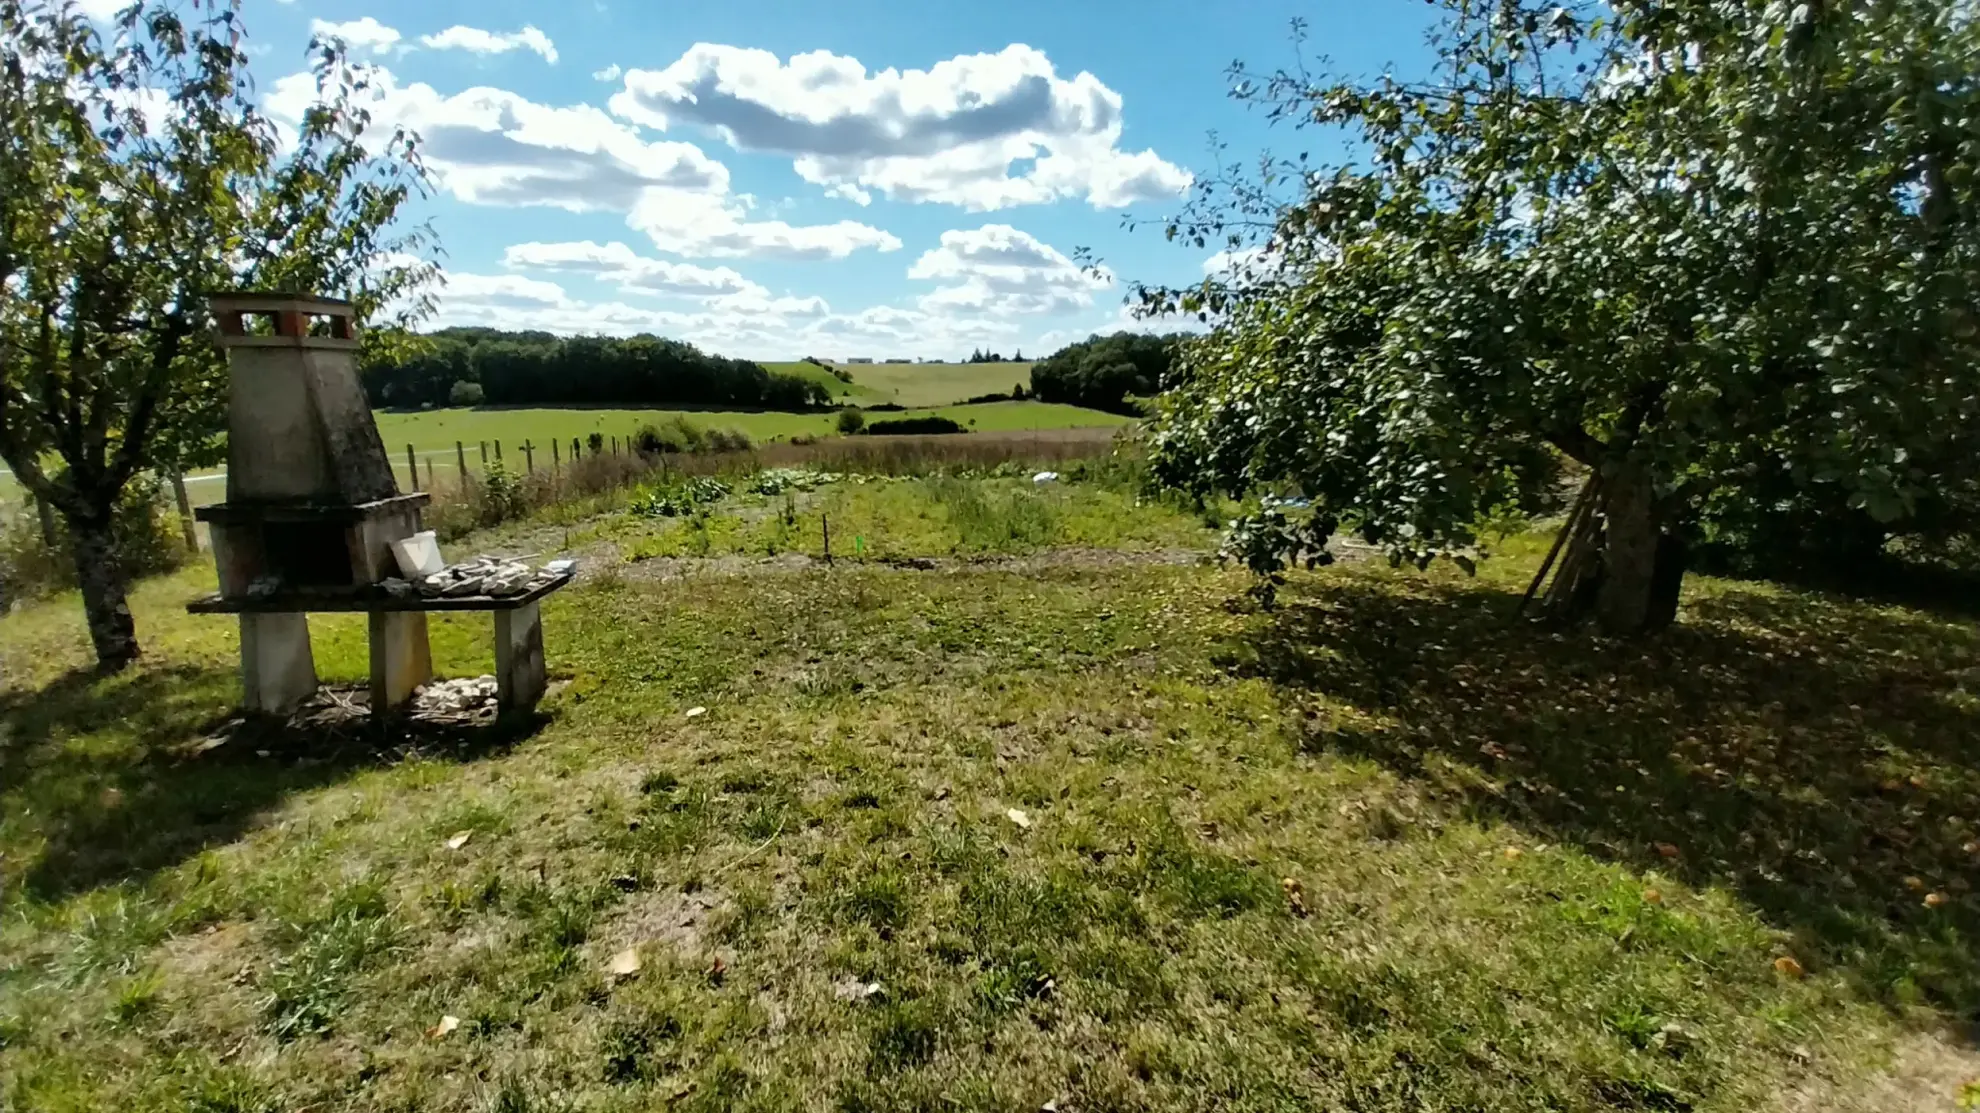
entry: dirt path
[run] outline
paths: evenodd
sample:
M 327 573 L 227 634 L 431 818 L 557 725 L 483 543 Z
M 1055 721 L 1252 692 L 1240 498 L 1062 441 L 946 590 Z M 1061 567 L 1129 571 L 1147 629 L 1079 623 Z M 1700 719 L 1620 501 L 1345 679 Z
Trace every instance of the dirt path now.
M 1960 1109 L 1959 1098 L 1963 1085 L 1980 1085 L 1980 1051 L 1947 1032 L 1918 1032 L 1904 1038 L 1894 1050 L 1893 1060 L 1885 1074 L 1843 1086 L 1823 1078 L 1812 1078 L 1783 1092 L 1777 1105 L 1778 1113 L 1955 1113 Z

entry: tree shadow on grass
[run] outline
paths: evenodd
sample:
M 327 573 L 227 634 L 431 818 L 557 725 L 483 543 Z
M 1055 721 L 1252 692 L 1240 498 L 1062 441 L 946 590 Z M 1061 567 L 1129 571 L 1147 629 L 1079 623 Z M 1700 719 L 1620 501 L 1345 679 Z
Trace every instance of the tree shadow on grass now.
M 39 855 L 25 862 L 11 860 L 0 880 L 0 893 L 17 886 L 39 899 L 57 899 L 103 885 L 139 879 L 245 834 L 272 807 L 291 795 L 339 781 L 358 770 L 421 755 L 467 761 L 506 749 L 540 729 L 546 718 L 539 714 L 483 723 L 406 719 L 374 720 L 358 706 L 349 712 L 336 708 L 287 722 L 232 711 L 238 688 L 232 670 L 180 666 L 136 669 L 111 678 L 78 671 L 37 690 L 0 696 L 0 807 L 40 836 Z
M 1313 747 L 1371 756 L 1479 816 L 1515 822 L 1544 840 L 1576 844 L 1601 857 L 1733 889 L 1771 923 L 1793 932 L 1803 962 L 1844 969 L 1868 994 L 1891 1005 L 1930 1003 L 1971 1026 L 1980 1020 L 1980 817 L 1980 634 L 1966 624 L 1824 596 L 1749 588 L 1707 591 L 1690 597 L 1682 625 L 1646 643 L 1621 642 L 1514 621 L 1515 596 L 1479 585 L 1339 576 L 1297 583 L 1228 663 L 1294 693 L 1315 692 L 1354 711 L 1309 715 Z

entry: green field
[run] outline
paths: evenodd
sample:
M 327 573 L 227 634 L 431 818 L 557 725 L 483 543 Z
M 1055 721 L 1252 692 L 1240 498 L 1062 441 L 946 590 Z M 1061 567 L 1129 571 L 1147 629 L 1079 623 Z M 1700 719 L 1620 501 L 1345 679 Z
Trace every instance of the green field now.
M 854 404 L 893 403 L 911 407 L 946 406 L 986 394 L 1005 393 L 1020 384 L 1030 389 L 1030 361 L 974 364 L 920 364 L 894 363 L 842 365 L 854 378 L 848 385 L 817 365 L 804 362 L 764 363 L 769 370 L 801 375 L 825 384 L 835 397 Z
M 1513 537 L 1472 577 L 1360 559 L 1292 574 L 1270 612 L 1244 603 L 1245 574 L 1213 563 L 1206 517 L 1096 463 L 1044 488 L 1018 478 L 815 476 L 799 488 L 733 475 L 733 493 L 678 519 L 627 514 L 460 539 L 449 551 L 576 551 L 585 578 L 542 606 L 552 690 L 539 717 L 495 726 L 236 723 L 237 626 L 183 610 L 214 578 L 206 564 L 139 585 L 131 600 L 146 655 L 124 674 L 95 675 L 73 593 L 16 609 L 0 636 L 0 1108 L 25 1110 L 805 1113 L 815 1110 L 1475 1113 L 1853 1113 L 1953 1109 L 1980 1056 L 1940 1025 L 1980 1005 L 1980 903 L 1973 894 L 1977 636 L 1968 620 L 1767 585 L 1691 578 L 1677 628 L 1639 644 L 1510 620 L 1547 537 Z M 442 675 L 475 676 L 492 667 L 486 614 L 434 617 L 432 655 Z M 311 617 L 320 675 L 358 685 L 369 675 L 362 615 Z M 828 513 L 839 559 L 822 561 Z
M 834 432 L 836 413 L 531 408 L 527 409 L 486 408 L 377 413 L 377 422 L 388 449 L 401 459 L 408 443 L 418 452 L 451 452 L 457 440 L 473 448 L 479 441 L 502 441 L 506 452 L 528 440 L 541 448 L 554 439 L 564 444 L 598 431 L 608 437 L 630 435 L 643 425 L 679 416 L 706 428 L 738 429 L 761 441 L 804 434 L 823 435 Z M 1117 415 L 1061 404 L 1007 402 L 945 407 L 872 415 L 873 420 L 937 415 L 947 417 L 972 430 L 988 432 L 1121 425 L 1128 420 Z

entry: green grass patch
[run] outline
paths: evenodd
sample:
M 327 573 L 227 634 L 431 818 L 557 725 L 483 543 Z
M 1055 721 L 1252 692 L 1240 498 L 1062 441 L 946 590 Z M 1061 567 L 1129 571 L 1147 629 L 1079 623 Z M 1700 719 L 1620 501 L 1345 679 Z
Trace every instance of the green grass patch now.
M 782 490 L 766 495 L 747 488 L 719 503 L 696 502 L 676 483 L 634 498 L 634 508 L 655 506 L 675 514 L 632 514 L 603 530 L 633 562 L 660 557 L 825 555 L 825 536 L 829 528 L 834 559 L 887 561 L 922 557 L 1015 555 L 1055 548 L 1142 550 L 1166 548 L 1201 550 L 1207 556 L 1216 538 L 1201 515 L 1164 502 L 1149 502 L 1130 491 L 1099 483 L 1034 484 L 1027 479 L 892 478 L 845 475 L 808 491 Z
M 94 678 L 73 598 L 22 609 L 0 627 L 0 1106 L 24 1109 L 1039 1109 L 1766 1110 L 1792 1085 L 1842 1092 L 1887 1061 L 1911 1020 L 1969 1017 L 1980 1004 L 1980 914 L 1972 890 L 1980 638 L 1967 621 L 1756 585 L 1699 580 L 1676 631 L 1640 645 L 1514 625 L 1509 614 L 1531 562 L 1523 541 L 1476 579 L 1347 565 L 1292 577 L 1274 613 L 1249 610 L 1235 571 L 1119 559 L 920 572 L 865 565 L 580 584 L 545 603 L 547 658 L 561 686 L 530 733 L 453 740 L 300 735 L 194 752 L 238 697 L 234 625 L 181 611 L 211 570 L 146 583 L 133 599 L 148 656 L 124 676 Z M 1094 484 L 1039 491 L 1009 480 L 916 480 L 798 490 L 907 548 L 1162 543 L 1202 524 Z M 434 620 L 434 659 L 443 676 L 487 671 L 486 616 Z M 366 674 L 362 619 L 313 618 L 320 672 L 354 682 Z M 710 552 L 747 550 L 783 493 L 710 516 Z M 628 947 L 643 959 L 631 978 L 606 969 Z M 1049 520 L 1005 505 L 1037 497 Z
M 835 400 L 848 391 L 851 404 L 892 403 L 912 408 L 947 407 L 973 397 L 1006 392 L 1021 384 L 1029 391 L 1031 362 L 1015 362 L 963 364 L 890 363 L 836 365 L 850 374 L 852 381 L 849 385 L 818 366 L 804 362 L 764 364 L 768 369 L 813 377 L 832 390 Z
M 823 436 L 835 432 L 835 412 L 810 413 L 544 408 L 540 409 L 445 409 L 417 412 L 381 412 L 376 415 L 382 438 L 400 467 L 407 444 L 418 454 L 442 453 L 441 469 L 451 465 L 456 440 L 465 444 L 473 466 L 479 466 L 479 442 L 503 442 L 505 459 L 513 466 L 521 464 L 520 448 L 527 439 L 536 446 L 537 466 L 548 468 L 550 441 L 555 440 L 567 449 L 571 439 L 585 440 L 592 432 L 619 437 L 621 445 L 643 425 L 678 417 L 707 428 L 737 429 L 760 441 L 802 435 Z M 928 409 L 927 414 L 949 417 L 967 428 L 985 432 L 1120 425 L 1125 418 L 1063 404 L 1005 402 Z M 914 416 L 924 412 L 916 409 L 897 416 Z

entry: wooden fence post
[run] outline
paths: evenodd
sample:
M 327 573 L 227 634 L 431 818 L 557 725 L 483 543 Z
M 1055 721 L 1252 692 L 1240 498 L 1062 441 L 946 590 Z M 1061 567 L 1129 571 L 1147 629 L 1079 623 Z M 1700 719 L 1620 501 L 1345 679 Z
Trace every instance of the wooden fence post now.
M 616 435 L 611 438 L 611 453 L 615 458 L 619 455 L 618 437 Z
M 175 469 L 169 477 L 182 527 L 184 538 L 188 551 L 195 552 L 199 551 L 198 534 L 182 472 Z
M 409 443 L 406 447 L 407 458 L 409 466 L 411 481 L 410 489 L 414 491 L 420 490 L 417 460 L 413 445 Z
M 580 442 L 579 438 L 573 437 L 571 443 L 571 459 L 574 464 L 580 459 Z
M 553 438 L 550 446 L 552 455 L 552 460 L 553 474 L 559 470 L 559 445 L 558 440 Z
M 487 467 L 489 459 L 488 444 L 486 440 L 478 442 L 481 462 L 484 468 Z
M 503 458 L 502 444 L 499 439 L 494 442 L 495 452 L 495 459 L 499 464 Z
M 533 475 L 533 446 L 530 440 L 526 438 L 523 448 L 526 459 L 526 471 Z
M 829 566 L 832 562 L 830 546 L 829 517 L 821 514 L 821 520 L 823 532 L 824 554 L 825 561 Z

